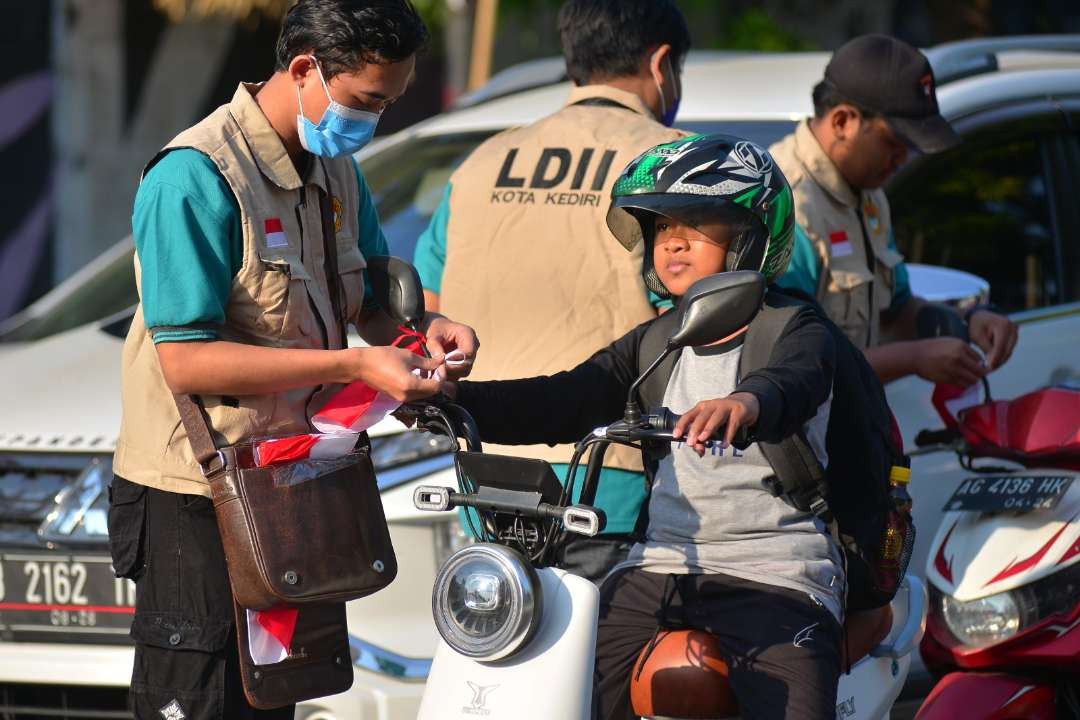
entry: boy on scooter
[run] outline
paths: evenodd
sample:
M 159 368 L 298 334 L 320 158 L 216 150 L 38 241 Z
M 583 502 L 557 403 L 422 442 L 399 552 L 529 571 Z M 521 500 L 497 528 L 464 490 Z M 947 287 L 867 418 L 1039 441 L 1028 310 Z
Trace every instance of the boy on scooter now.
M 773 472 L 756 442 L 777 442 L 802 428 L 823 465 L 836 350 L 833 337 L 810 306 L 797 312 L 773 349 L 768 367 L 737 377 L 743 330 L 707 347 L 688 348 L 680 354 L 665 390 L 664 405 L 682 416 L 673 433 L 677 440 L 654 471 L 646 533 L 602 584 L 593 703 L 593 716 L 605 720 L 635 717 L 628 694 L 633 664 L 661 626 L 695 627 L 716 635 L 730 668 L 730 682 L 744 716 L 756 718 L 833 718 L 839 674 L 844 579 L 839 551 L 821 521 L 773 496 L 762 483 Z M 630 164 L 615 185 L 607 224 L 626 248 L 645 242 L 643 276 L 651 290 L 678 299 L 695 281 L 715 273 L 748 269 L 761 271 L 769 281 L 783 273 L 790 258 L 794 228 L 792 193 L 767 151 L 739 138 L 716 135 L 692 137 L 650 149 Z M 650 320 L 567 372 L 513 381 L 461 382 L 456 399 L 474 415 L 484 440 L 509 444 L 567 442 L 621 417 L 629 387 L 639 374 L 638 350 Z M 750 444 L 738 449 L 731 444 L 740 427 L 749 430 Z M 722 441 L 712 442 L 715 431 L 726 426 Z

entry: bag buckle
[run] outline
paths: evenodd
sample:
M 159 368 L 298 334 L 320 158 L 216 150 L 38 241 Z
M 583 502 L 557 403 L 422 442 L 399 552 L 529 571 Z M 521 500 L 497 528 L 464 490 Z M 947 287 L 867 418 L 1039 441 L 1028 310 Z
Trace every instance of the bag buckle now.
M 226 466 L 226 460 L 222 450 L 217 450 L 215 456 L 211 456 L 210 460 L 206 462 L 199 462 L 200 471 L 204 478 L 208 478 L 212 475 L 216 474 L 225 470 Z M 217 469 L 210 468 L 215 458 L 219 461 L 220 467 Z
M 809 507 L 812 514 L 826 522 L 831 522 L 832 514 L 827 502 L 821 495 L 815 495 L 811 500 Z

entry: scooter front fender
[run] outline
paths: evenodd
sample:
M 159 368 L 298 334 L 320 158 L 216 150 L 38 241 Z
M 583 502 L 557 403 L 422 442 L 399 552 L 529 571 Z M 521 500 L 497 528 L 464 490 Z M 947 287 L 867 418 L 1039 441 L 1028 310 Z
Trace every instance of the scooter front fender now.
M 998 673 L 962 673 L 954 672 L 947 675 L 939 681 L 918 711 L 915 720 L 954 720 L 958 718 L 969 718 L 973 720 L 1054 720 L 1057 716 L 1054 699 L 1054 687 L 1021 676 Z
M 481 718 L 493 720 L 587 720 L 590 711 L 599 596 L 596 586 L 589 581 L 555 568 L 545 568 L 537 571 L 543 597 L 543 614 L 536 634 L 524 648 L 505 660 L 490 663 L 480 662 L 459 654 L 442 640 L 437 647 L 417 720 L 455 720 Z

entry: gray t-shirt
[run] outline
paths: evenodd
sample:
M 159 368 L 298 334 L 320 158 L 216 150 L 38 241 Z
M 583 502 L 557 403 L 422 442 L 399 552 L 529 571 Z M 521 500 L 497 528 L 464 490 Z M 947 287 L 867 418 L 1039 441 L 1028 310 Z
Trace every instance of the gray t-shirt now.
M 807 593 L 814 602 L 825 605 L 839 621 L 842 617 L 843 574 L 839 551 L 824 525 L 811 515 L 797 510 L 767 491 L 761 481 L 773 472 L 756 443 L 742 451 L 713 445 L 702 458 L 682 443 L 673 443 L 671 453 L 659 463 L 649 504 L 649 523 L 646 541 L 633 547 L 627 560 L 615 569 L 633 566 L 656 573 L 718 573 Z M 702 400 L 725 397 L 736 388 L 741 346 L 727 347 L 683 349 L 667 387 L 663 404 L 680 415 Z M 807 437 L 823 465 L 827 463 L 824 443 L 831 396 L 804 427 Z

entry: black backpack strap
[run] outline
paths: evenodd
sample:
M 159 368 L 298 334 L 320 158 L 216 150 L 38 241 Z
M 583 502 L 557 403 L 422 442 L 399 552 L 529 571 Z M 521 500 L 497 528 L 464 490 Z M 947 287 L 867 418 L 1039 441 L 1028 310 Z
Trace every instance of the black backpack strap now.
M 667 348 L 667 341 L 675 328 L 677 314 L 675 310 L 670 310 L 660 316 L 647 327 L 639 345 L 637 363 L 639 373 L 648 367 Z M 644 411 L 662 406 L 664 397 L 678 354 L 677 351 L 668 356 L 661 364 L 638 388 L 638 398 Z
M 800 431 L 776 443 L 758 442 L 759 447 L 775 473 L 765 480 L 769 490 L 778 497 L 783 497 L 799 510 L 811 512 L 828 524 L 833 520 L 826 498 L 827 485 L 825 471 L 803 433 Z M 740 378 L 756 370 L 768 366 L 771 354 L 788 324 L 807 307 L 807 303 L 776 292 L 770 292 L 763 308 L 750 324 L 742 349 L 739 371 Z
M 667 341 L 675 327 L 677 313 L 672 309 L 660 316 L 647 327 L 638 348 L 637 365 L 638 372 L 644 371 L 666 348 Z M 662 406 L 665 392 L 679 353 L 675 352 L 668 356 L 638 388 L 638 400 L 645 411 Z M 642 457 L 645 474 L 645 487 L 646 495 L 639 513 L 632 535 L 638 541 L 644 541 L 649 519 L 648 508 L 653 479 L 660 460 L 670 451 L 670 445 L 654 446 L 644 448 Z

